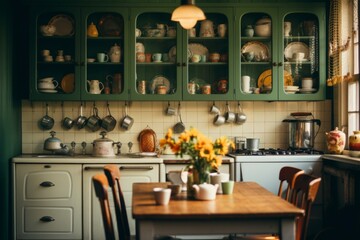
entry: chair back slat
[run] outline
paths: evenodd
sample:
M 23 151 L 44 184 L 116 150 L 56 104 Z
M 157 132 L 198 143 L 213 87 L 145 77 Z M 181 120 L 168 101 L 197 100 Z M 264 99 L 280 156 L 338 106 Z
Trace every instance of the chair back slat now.
M 296 236 L 297 240 L 305 240 L 307 232 L 308 225 L 311 213 L 311 208 L 314 201 L 317 195 L 322 178 L 313 176 L 306 174 L 300 174 L 296 179 L 294 184 L 293 193 L 291 200 L 292 203 L 298 207 L 304 209 L 305 213 L 304 217 L 299 217 L 296 224 L 297 224 L 296 228 L 297 232 Z
M 124 196 L 121 188 L 120 179 L 120 172 L 119 167 L 115 165 L 109 164 L 104 167 L 104 171 L 107 178 L 112 191 L 114 202 L 116 216 L 118 228 L 119 239 L 122 240 L 129 240 L 130 238 L 130 231 L 128 219 L 126 210 L 126 206 Z
M 100 174 L 96 174 L 96 175 L 92 177 L 93 185 L 94 185 L 95 193 L 100 202 L 100 205 L 102 214 L 102 218 L 104 227 L 105 235 L 106 240 L 115 240 L 114 227 L 112 221 L 108 192 L 109 185 L 108 182 L 106 175 L 102 173 Z
M 288 201 L 290 201 L 293 187 L 294 187 L 294 183 L 296 178 L 301 174 L 305 173 L 305 171 L 304 170 L 289 166 L 285 166 L 280 169 L 279 176 L 280 183 L 278 192 L 278 196 L 279 196 L 283 198 Z M 287 184 L 287 188 L 285 194 L 284 196 L 283 194 L 283 189 L 285 181 Z

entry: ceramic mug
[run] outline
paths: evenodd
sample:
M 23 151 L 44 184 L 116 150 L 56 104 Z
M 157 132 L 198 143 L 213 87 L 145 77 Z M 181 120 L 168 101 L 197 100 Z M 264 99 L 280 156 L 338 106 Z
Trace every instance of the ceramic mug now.
M 189 94 L 195 94 L 200 87 L 199 85 L 194 82 L 189 82 L 188 85 L 188 90 Z
M 194 63 L 200 62 L 201 58 L 201 55 L 197 54 L 193 54 L 191 58 L 191 62 L 195 62 Z
M 201 87 L 202 90 L 202 94 L 211 94 L 211 85 L 210 84 L 206 84 Z
M 224 79 L 220 80 L 219 80 L 217 84 L 217 88 L 218 92 L 222 93 L 226 93 L 228 90 L 228 86 L 227 88 L 228 81 Z
M 211 62 L 219 62 L 220 60 L 220 54 L 218 53 L 211 53 L 209 56 L 210 63 Z
M 162 54 L 160 53 L 154 53 L 152 56 L 153 63 L 154 62 L 161 62 Z
M 243 92 L 248 93 L 250 92 L 250 76 L 245 76 L 247 75 L 243 76 L 242 76 L 241 80 L 241 84 L 242 90 Z
M 109 59 L 108 55 L 104 53 L 97 53 L 97 58 L 98 62 L 107 62 Z
M 146 58 L 146 57 L 145 53 L 141 52 L 137 52 L 136 55 L 136 62 L 145 62 Z

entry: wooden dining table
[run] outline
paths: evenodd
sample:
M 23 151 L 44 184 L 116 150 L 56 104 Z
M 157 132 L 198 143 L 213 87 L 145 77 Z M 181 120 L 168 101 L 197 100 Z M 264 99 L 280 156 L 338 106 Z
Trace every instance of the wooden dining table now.
M 185 191 L 179 195 L 171 198 L 168 205 L 156 205 L 153 193 L 153 188 L 158 187 L 167 187 L 168 183 L 133 183 L 132 215 L 136 222 L 136 238 L 142 240 L 153 240 L 156 236 L 173 235 L 217 235 L 240 234 L 279 234 L 281 240 L 291 240 L 295 239 L 296 231 L 296 218 L 304 215 L 304 210 L 298 208 L 270 192 L 255 182 L 235 182 L 233 194 L 229 195 L 218 194 L 215 200 L 205 201 L 188 199 Z

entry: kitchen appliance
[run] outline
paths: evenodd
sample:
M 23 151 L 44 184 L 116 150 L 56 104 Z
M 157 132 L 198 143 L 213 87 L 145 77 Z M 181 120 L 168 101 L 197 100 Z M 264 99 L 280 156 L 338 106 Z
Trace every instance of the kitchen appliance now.
M 116 143 L 112 140 L 108 138 L 105 137 L 107 133 L 104 131 L 100 132 L 100 134 L 102 137 L 95 140 L 94 141 L 92 144 L 93 144 L 93 149 L 92 156 L 97 157 L 114 157 L 115 155 L 113 147 Z
M 284 119 L 283 122 L 287 122 L 289 125 L 289 147 L 295 149 L 310 149 L 314 147 L 314 140 L 318 133 L 320 128 L 321 122 L 319 119 L 314 119 L 312 113 L 297 112 L 295 113 L 291 113 L 292 118 Z M 318 128 L 315 134 L 315 123 L 318 127 Z
M 278 194 L 279 178 L 278 178 L 280 169 L 285 166 L 292 166 L 303 170 L 307 173 L 316 176 L 322 176 L 322 161 L 321 156 L 324 152 L 312 149 L 296 149 L 290 148 L 286 149 L 264 148 L 260 148 L 259 150 L 253 151 L 246 149 L 237 149 L 232 153 L 228 154 L 228 156 L 233 157 L 235 161 L 234 171 L 235 181 L 257 182 L 262 186 L 276 195 Z M 322 225 L 322 199 L 320 192 L 312 209 L 312 214 L 309 226 L 309 234 L 313 234 L 319 231 Z M 287 189 L 285 185 L 283 189 Z

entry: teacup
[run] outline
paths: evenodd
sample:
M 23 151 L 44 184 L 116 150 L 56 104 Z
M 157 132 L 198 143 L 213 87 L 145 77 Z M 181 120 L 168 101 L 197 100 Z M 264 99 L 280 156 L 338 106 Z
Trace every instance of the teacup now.
M 159 205 L 167 205 L 169 202 L 172 190 L 171 188 L 154 188 L 153 190 L 156 204 Z
M 193 54 L 191 58 L 191 62 L 195 62 L 194 63 L 200 62 L 201 58 L 201 55 L 197 54 Z
M 154 62 L 160 62 L 162 57 L 162 54 L 160 53 L 154 53 L 152 56 L 153 63 Z

